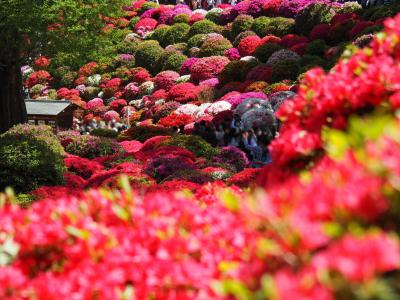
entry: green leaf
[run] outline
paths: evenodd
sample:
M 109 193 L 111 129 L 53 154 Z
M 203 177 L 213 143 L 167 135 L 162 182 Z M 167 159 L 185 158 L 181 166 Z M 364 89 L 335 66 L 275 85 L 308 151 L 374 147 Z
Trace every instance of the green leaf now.
M 90 236 L 90 232 L 89 231 L 84 229 L 80 229 L 76 227 L 71 226 L 67 226 L 65 229 L 67 233 L 75 237 L 80 238 L 84 240 L 88 240 Z
M 7 236 L 4 241 L 0 246 L 0 266 L 5 266 L 9 264 L 14 260 L 18 253 L 19 249 L 20 248 L 18 244 L 14 242 L 13 238 L 11 236 Z
M 343 233 L 343 229 L 340 224 L 333 222 L 329 222 L 331 223 L 325 223 L 323 226 L 323 231 L 329 236 L 333 238 L 338 237 Z
M 213 289 L 217 293 L 224 296 L 231 295 L 235 296 L 236 299 L 241 300 L 251 300 L 252 298 L 252 294 L 249 289 L 247 289 L 243 282 L 231 279 L 228 280 L 221 281 L 219 282 L 215 282 L 211 284 Z
M 222 194 L 222 201 L 225 206 L 229 209 L 233 211 L 239 211 L 239 200 L 230 190 L 226 189 L 225 189 Z
M 128 210 L 123 207 L 116 204 L 115 203 L 112 207 L 113 212 L 121 219 L 125 221 L 129 221 L 130 219 L 130 214 Z
M 261 279 L 261 285 L 266 298 L 272 300 L 277 299 L 278 297 L 278 293 L 273 277 L 269 275 L 264 275 Z

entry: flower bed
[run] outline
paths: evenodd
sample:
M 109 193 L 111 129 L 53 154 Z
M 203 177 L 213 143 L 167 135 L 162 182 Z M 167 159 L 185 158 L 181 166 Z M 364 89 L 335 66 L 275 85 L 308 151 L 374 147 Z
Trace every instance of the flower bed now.
M 67 153 L 64 160 L 67 169 L 63 186 L 42 186 L 26 195 L 0 194 L 0 299 L 85 299 L 269 299 L 286 300 L 397 299 L 400 295 L 397 279 L 400 268 L 400 251 L 398 222 L 400 121 L 397 111 L 400 106 L 399 66 L 400 16 L 385 21 L 385 31 L 374 37 L 369 47 L 361 41 L 363 48 L 350 48 L 335 66 L 344 42 L 350 44 L 367 28 L 382 23 L 379 16 L 388 12 L 386 7 L 361 11 L 355 3 L 339 4 L 328 1 L 257 1 L 241 1 L 234 8 L 228 5 L 210 13 L 193 12 L 184 5 L 168 6 L 142 1 L 125 8 L 139 17 L 132 26 L 144 41 L 138 41 L 135 56 L 145 58 L 140 64 L 146 69 L 129 70 L 126 80 L 100 70 L 98 63 L 90 63 L 75 71 L 79 84 L 58 90 L 59 98 L 70 97 L 83 106 L 84 114 L 102 119 L 115 118 L 129 106 L 136 115 L 131 128 L 119 136 L 120 142 L 68 132 L 57 135 Z M 184 127 L 184 131 L 195 130 L 193 122 L 220 124 L 233 119 L 233 114 L 242 116 L 244 126 L 279 129 L 279 136 L 268 145 L 273 161 L 262 169 L 254 168 L 246 153 L 235 147 L 215 148 L 201 137 L 177 133 L 175 127 Z M 40 98 L 44 86 L 53 84 L 59 77 L 51 75 L 51 62 L 41 56 L 31 74 L 25 74 L 26 85 Z M 187 36 L 195 46 L 176 44 L 168 48 L 152 39 L 154 35 L 163 40 L 162 32 L 150 33 L 175 24 L 189 23 Z M 161 62 L 171 53 L 190 56 L 178 69 L 157 73 Z M 82 84 L 99 86 L 101 94 L 91 99 L 82 98 Z M 275 36 L 267 35 L 260 24 L 277 24 Z M 232 66 L 250 66 L 246 72 L 235 74 Z M 301 74 L 310 66 L 322 61 L 324 65 Z M 25 151 L 18 149 L 5 154 L 15 157 Z M 195 57 L 214 50 L 219 56 Z M 213 49 L 207 40 L 222 42 Z M 38 158 L 43 149 L 39 148 L 34 154 Z M 36 138 L 56 139 L 50 135 Z M 204 35 L 194 42 L 195 35 Z M 250 54 L 260 57 L 243 57 Z

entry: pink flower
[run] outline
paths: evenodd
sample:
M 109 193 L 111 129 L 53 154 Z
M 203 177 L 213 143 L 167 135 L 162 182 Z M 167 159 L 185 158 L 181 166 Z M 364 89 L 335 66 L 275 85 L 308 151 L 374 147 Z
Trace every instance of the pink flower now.
M 102 99 L 100 98 L 95 98 L 93 99 L 88 102 L 87 103 L 87 109 L 90 110 L 94 110 L 100 107 L 104 107 L 104 103 Z
M 331 246 L 325 251 L 315 257 L 313 264 L 319 269 L 326 269 L 339 272 L 347 279 L 351 281 L 357 282 L 370 280 L 378 273 L 391 271 L 397 269 L 400 265 L 400 249 L 397 239 L 392 238 L 383 233 L 371 233 L 361 237 L 356 237 L 351 235 L 347 235 Z
M 104 120 L 108 122 L 113 120 L 118 121 L 120 120 L 120 116 L 118 112 L 112 110 L 105 112 L 103 116 Z

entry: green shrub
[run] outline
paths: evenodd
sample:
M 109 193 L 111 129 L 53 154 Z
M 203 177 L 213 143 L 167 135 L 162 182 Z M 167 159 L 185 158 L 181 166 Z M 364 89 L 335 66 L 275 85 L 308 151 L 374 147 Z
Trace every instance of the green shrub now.
M 146 126 L 134 126 L 124 131 L 118 136 L 118 140 L 121 141 L 132 140 L 136 140 L 142 142 L 144 142 L 150 138 L 157 136 L 168 136 L 172 134 L 172 132 L 170 128 L 152 125 L 148 125 Z
M 165 54 L 169 55 L 170 54 L 179 52 L 180 53 L 184 53 L 188 48 L 187 43 L 181 42 L 183 43 L 179 43 L 167 46 L 165 49 L 165 51 L 164 56 Z
M 140 15 L 144 13 L 145 11 L 155 8 L 159 7 L 159 4 L 156 3 L 151 1 L 147 1 L 143 3 L 139 11 L 139 13 Z
M 181 23 L 183 23 L 188 24 L 190 20 L 190 17 L 186 14 L 179 14 L 175 16 L 173 22 L 174 20 L 174 24 Z
M 16 202 L 20 207 L 24 208 L 28 208 L 31 204 L 37 200 L 37 196 L 29 194 L 18 194 L 16 198 Z
M 215 180 L 212 176 L 211 174 L 208 174 L 199 170 L 191 170 L 185 169 L 187 170 L 179 170 L 170 175 L 161 181 L 162 183 L 174 180 L 181 180 L 193 182 L 199 184 L 204 184 Z
M 242 32 L 249 30 L 250 30 L 254 21 L 254 19 L 252 16 L 248 15 L 240 15 L 236 17 L 232 24 L 232 28 L 231 30 L 233 35 L 236 36 Z
M 305 35 L 309 34 L 316 25 L 325 23 L 329 23 L 335 13 L 332 13 L 331 6 L 323 3 L 315 3 L 311 4 L 304 9 L 297 15 L 295 20 L 296 30 L 300 33 Z
M 238 47 L 239 44 L 242 39 L 249 36 L 253 36 L 258 35 L 253 31 L 248 30 L 238 34 L 235 38 L 233 43 L 234 47 Z
M 318 39 L 309 43 L 306 48 L 306 53 L 312 55 L 317 55 L 321 56 L 324 55 L 325 52 L 328 47 L 328 46 L 324 40 Z
M 174 146 L 186 148 L 198 157 L 202 157 L 210 159 L 215 155 L 219 154 L 219 149 L 213 147 L 203 139 L 201 137 L 193 135 L 175 135 L 162 143 L 162 145 L 169 146 Z
M 217 24 L 218 24 L 221 14 L 222 10 L 218 9 L 212 9 L 209 11 L 208 12 L 205 17 L 206 19 L 211 21 Z
M 165 70 L 169 70 L 179 72 L 183 63 L 183 62 L 187 60 L 187 56 L 183 54 L 179 53 L 175 53 L 173 54 L 168 56 L 164 62 L 163 65 L 162 69 L 165 71 Z
M 281 17 L 271 18 L 263 16 L 255 19 L 253 23 L 251 28 L 258 36 L 263 37 L 267 35 L 273 35 L 281 37 L 290 33 L 293 33 L 294 29 L 294 23 L 295 23 L 293 19 Z
M 348 2 L 344 3 L 341 7 L 335 8 L 335 11 L 339 14 L 357 13 L 358 15 L 362 10 L 362 6 L 358 3 L 355 1 L 351 1 L 353 2 Z
M 96 97 L 98 97 L 97 96 L 101 90 L 100 88 L 96 87 L 89 86 L 85 88 L 82 94 L 82 98 L 87 101 L 88 101 Z
M 257 47 L 255 52 L 254 55 L 258 60 L 264 63 L 266 62 L 273 53 L 282 49 L 283 49 L 283 47 L 277 44 L 273 43 L 266 43 L 268 44 L 259 45 L 261 46 Z
M 209 20 L 202 20 L 193 24 L 190 29 L 188 35 L 188 37 L 192 37 L 197 34 L 205 34 L 212 33 L 216 31 L 218 26 L 213 22 Z
M 379 25 L 373 25 L 375 26 L 370 26 L 361 31 L 357 36 L 358 37 L 363 35 L 372 34 L 379 32 L 383 30 L 383 26 Z
M 233 47 L 231 43 L 228 39 L 221 37 L 210 37 L 212 38 L 207 38 L 202 44 L 200 48 L 199 57 L 218 56 L 223 56 L 226 50 L 227 50 Z
M 218 75 L 219 81 L 222 85 L 226 84 L 233 81 L 237 81 L 242 82 L 246 80 L 247 73 L 258 63 L 252 62 L 248 62 L 240 60 L 236 60 L 228 63 L 224 68 Z
M 71 154 L 90 159 L 101 156 L 110 155 L 123 152 L 123 148 L 115 140 L 108 138 L 95 136 L 85 135 L 80 136 L 75 136 L 72 140 L 65 148 L 66 151 Z
M 273 65 L 272 70 L 272 82 L 276 82 L 281 81 L 285 79 L 290 79 L 295 80 L 297 77 L 300 71 L 300 65 L 298 61 L 292 60 L 285 60 Z
M 231 41 L 233 41 L 235 37 L 235 36 L 232 32 L 232 23 L 229 23 L 224 26 L 223 26 L 221 31 L 220 34 Z
M 257 18 L 256 18 L 252 24 L 251 30 L 257 34 L 258 35 L 263 37 L 269 34 L 270 34 L 267 30 L 269 29 L 269 25 L 271 21 L 271 19 L 270 17 L 262 16 Z
M 166 33 L 163 37 L 161 41 L 161 46 L 165 47 L 169 45 L 185 42 L 187 41 L 187 35 L 190 29 L 190 25 L 183 23 L 178 23 L 171 26 L 169 27 Z
M 0 190 L 4 190 L 7 186 L 11 186 L 18 193 L 31 191 L 41 186 L 59 185 L 63 184 L 63 173 L 66 171 L 63 159 L 64 151 L 61 145 L 53 133 L 50 127 L 44 126 L 24 125 L 15 126 L 8 131 L 0 136 Z
M 301 68 L 300 72 L 304 72 L 314 67 L 320 66 L 318 67 L 324 67 L 325 65 L 325 60 L 318 56 L 311 55 L 307 55 L 302 56 L 299 62 Z
M 386 6 L 382 6 L 382 5 L 378 6 L 374 6 L 367 9 L 363 10 L 362 14 L 362 18 L 367 20 L 374 21 L 375 21 L 382 18 L 393 17 L 399 12 L 400 12 L 400 5 L 398 4 L 393 4 L 395 5 Z
M 159 70 L 159 61 L 162 56 L 164 51 L 157 41 L 149 40 L 151 41 L 144 41 L 138 45 L 135 55 L 136 65 L 145 68 L 154 74 Z
M 163 45 L 167 35 L 169 34 L 169 30 L 171 27 L 172 26 L 165 25 L 164 26 L 160 26 L 155 29 L 152 33 L 148 35 L 148 39 L 150 40 L 154 40 L 158 41 L 160 45 Z
M 110 138 L 117 138 L 118 134 L 118 132 L 114 130 L 102 128 L 98 128 L 93 130 L 92 130 L 90 134 L 93 136 L 103 137 Z
M 196 34 L 189 39 L 187 43 L 189 49 L 195 47 L 200 48 L 202 44 L 206 39 L 207 38 L 207 34 Z
M 73 71 L 72 71 L 70 67 L 66 66 L 57 67 L 50 65 L 50 68 L 51 66 L 50 72 L 53 76 L 55 80 L 55 87 L 72 87 L 74 82 L 78 75 L 78 73 Z
M 136 16 L 132 18 L 129 23 L 129 27 L 133 30 L 135 29 L 136 24 L 140 21 L 140 17 L 138 16 Z

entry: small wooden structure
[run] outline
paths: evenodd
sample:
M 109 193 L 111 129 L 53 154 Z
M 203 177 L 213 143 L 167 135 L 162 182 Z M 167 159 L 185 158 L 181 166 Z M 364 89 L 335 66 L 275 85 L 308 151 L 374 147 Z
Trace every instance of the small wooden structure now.
M 38 125 L 42 124 L 51 126 L 55 132 L 72 128 L 73 122 L 73 112 L 76 108 L 74 104 L 69 101 L 63 100 L 33 100 L 29 99 L 25 101 L 28 118 L 28 123 L 31 124 Z

